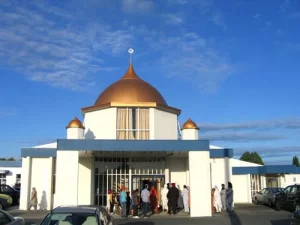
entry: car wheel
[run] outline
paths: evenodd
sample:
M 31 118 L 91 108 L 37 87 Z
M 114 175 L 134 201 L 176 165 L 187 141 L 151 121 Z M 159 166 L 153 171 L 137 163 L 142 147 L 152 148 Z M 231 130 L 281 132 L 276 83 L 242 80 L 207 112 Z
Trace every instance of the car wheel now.
M 268 206 L 271 207 L 272 207 L 272 204 L 270 200 L 268 200 Z
M 276 210 L 278 211 L 282 210 L 281 209 L 279 202 L 276 202 L 275 205 Z

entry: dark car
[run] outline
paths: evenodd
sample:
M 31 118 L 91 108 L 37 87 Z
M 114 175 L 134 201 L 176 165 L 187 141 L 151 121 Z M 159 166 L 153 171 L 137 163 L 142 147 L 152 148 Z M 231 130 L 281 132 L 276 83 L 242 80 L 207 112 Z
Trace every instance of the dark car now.
M 4 210 L 10 207 L 10 203 L 9 203 L 8 199 L 2 198 L 0 196 L 0 209 Z
M 255 204 L 266 204 L 270 207 L 274 205 L 275 205 L 275 200 L 276 194 L 284 190 L 282 189 L 284 188 L 265 188 L 260 191 L 256 193 L 253 199 Z
M 9 186 L 10 185 L 1 184 L 0 187 L 0 192 L 1 194 L 5 194 L 11 196 L 12 200 L 13 198 L 13 203 L 11 204 L 15 205 L 19 204 L 20 196 L 20 191 L 17 190 Z
M 112 217 L 108 214 L 105 208 L 100 206 L 61 206 L 52 210 L 43 220 L 40 225 L 53 225 L 57 224 L 62 225 L 70 225 L 74 224 L 81 225 L 114 225 L 114 221 Z
M 277 210 L 286 209 L 284 210 L 293 211 L 299 211 L 300 209 L 300 184 L 294 184 L 296 185 L 292 185 L 288 186 L 282 191 L 276 194 L 275 201 L 276 201 L 275 204 Z
M 21 189 L 21 185 L 22 184 L 18 183 L 14 185 L 13 188 L 19 191 L 19 193 Z
M 7 212 L 0 209 L 0 224 L 3 225 L 25 225 L 25 220 L 21 217 L 14 217 L 10 214 Z

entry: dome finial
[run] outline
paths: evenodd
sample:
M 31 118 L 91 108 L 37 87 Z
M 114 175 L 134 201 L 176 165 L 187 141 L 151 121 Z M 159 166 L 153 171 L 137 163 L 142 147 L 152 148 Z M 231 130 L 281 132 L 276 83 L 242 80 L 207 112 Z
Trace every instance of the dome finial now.
M 134 49 L 130 48 L 129 48 L 128 52 L 130 55 L 130 64 L 132 64 L 132 54 L 134 53 Z

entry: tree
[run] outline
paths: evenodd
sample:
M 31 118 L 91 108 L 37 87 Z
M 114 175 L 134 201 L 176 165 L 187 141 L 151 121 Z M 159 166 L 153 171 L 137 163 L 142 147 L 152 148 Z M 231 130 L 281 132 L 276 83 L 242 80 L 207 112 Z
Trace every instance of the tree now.
M 16 161 L 16 159 L 12 157 L 8 158 L 0 158 L 0 161 Z
M 240 160 L 248 162 L 255 163 L 260 165 L 264 165 L 264 163 L 262 159 L 258 153 L 256 152 L 248 152 L 248 151 L 244 153 L 243 154 L 240 158 Z
M 293 159 L 292 164 L 297 167 L 300 167 L 300 165 L 299 160 L 297 156 L 294 156 Z

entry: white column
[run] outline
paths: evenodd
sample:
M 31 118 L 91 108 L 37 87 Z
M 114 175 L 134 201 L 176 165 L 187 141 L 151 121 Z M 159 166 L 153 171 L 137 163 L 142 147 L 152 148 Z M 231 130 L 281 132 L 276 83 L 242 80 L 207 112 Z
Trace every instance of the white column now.
M 189 157 L 190 191 L 190 213 L 191 217 L 205 217 L 212 216 L 211 197 L 211 190 L 210 167 L 210 155 L 209 151 L 189 151 Z
M 92 180 L 93 158 L 91 157 L 80 157 L 79 160 L 78 180 L 78 194 L 79 192 L 78 200 L 78 204 L 83 205 L 91 205 L 92 203 L 91 194 L 90 194 L 92 190 Z
M 79 151 L 57 151 L 57 155 L 56 176 L 56 186 L 55 207 L 61 205 L 78 205 L 78 187 L 79 165 Z
M 225 183 L 224 183 L 226 187 L 228 186 L 228 182 L 231 182 L 232 172 L 231 162 L 230 158 L 226 157 L 224 159 L 224 163 L 225 169 L 224 167 L 225 175 Z
M 190 186 L 190 181 L 189 178 L 190 180 L 189 166 L 189 160 L 187 157 L 186 162 L 186 185 L 189 186 Z
M 248 203 L 252 203 L 251 190 L 251 175 L 247 175 L 247 182 L 248 186 L 247 184 L 248 199 Z M 233 191 L 234 189 L 234 188 L 233 186 Z M 234 186 L 234 184 L 232 185 Z
M 165 174 L 165 184 L 170 183 L 170 173 L 169 168 L 165 168 L 164 172 Z
M 48 164 L 47 166 L 48 170 L 48 174 L 50 174 L 46 177 L 49 177 L 46 193 L 47 203 L 47 210 L 51 210 L 53 205 L 53 186 L 53 161 L 54 163 L 53 157 L 50 157 L 48 160 Z
M 266 177 L 265 175 L 262 175 L 260 176 L 261 180 L 261 185 L 262 183 L 261 190 L 263 188 L 267 188 Z
M 131 157 L 130 155 L 129 162 L 129 185 L 130 197 L 132 193 L 132 168 Z
M 21 175 L 22 173 L 21 180 L 21 184 L 20 202 L 19 209 L 22 210 L 27 210 L 29 206 L 29 202 L 31 190 L 31 167 L 32 161 L 31 157 L 23 157 L 22 160 L 22 166 Z

